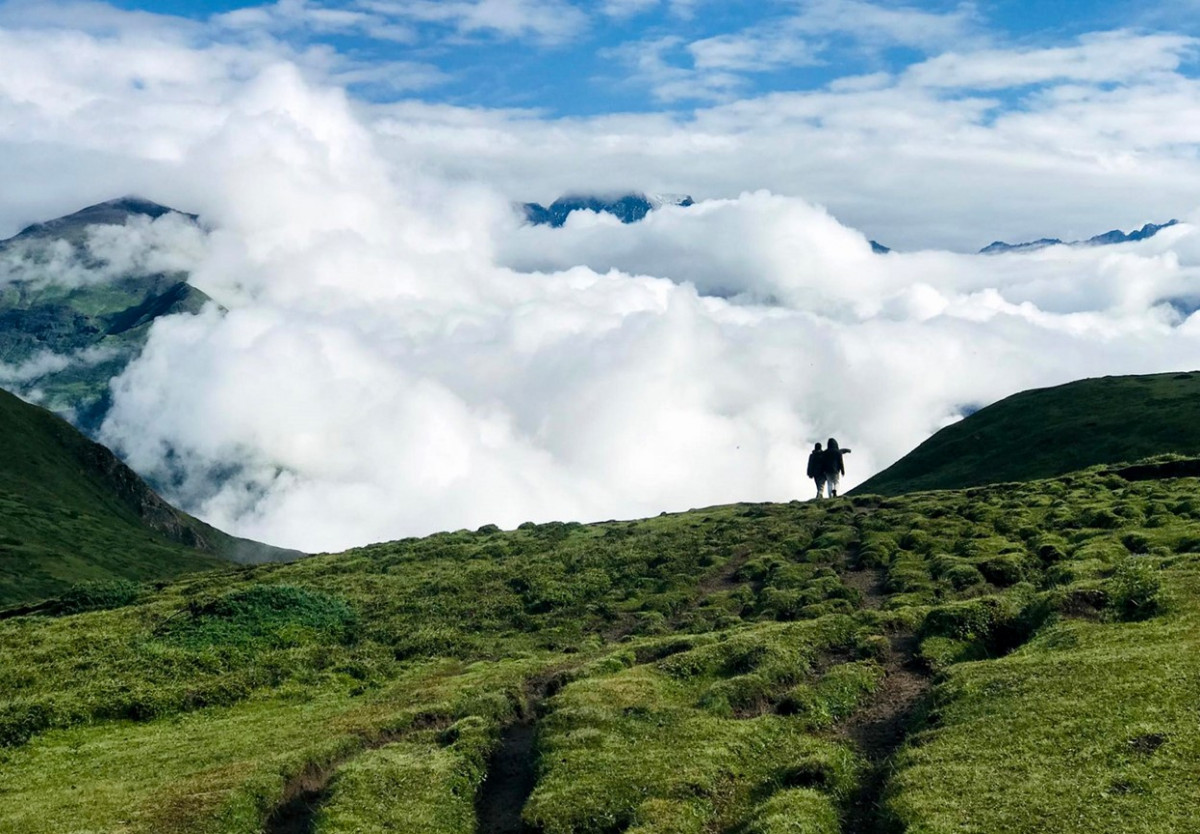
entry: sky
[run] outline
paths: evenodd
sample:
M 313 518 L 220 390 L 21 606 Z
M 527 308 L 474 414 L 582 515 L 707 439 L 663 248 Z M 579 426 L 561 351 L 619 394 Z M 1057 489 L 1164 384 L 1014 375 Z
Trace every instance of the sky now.
M 6 2 L 0 11 L 0 234 L 129 193 L 200 215 L 199 226 L 168 217 L 92 234 L 86 259 L 42 253 L 49 278 L 69 282 L 116 274 L 127 264 L 173 263 L 221 306 L 156 323 L 146 353 L 114 382 L 114 408 L 100 435 L 139 471 L 171 486 L 167 497 L 230 532 L 308 551 L 490 523 L 630 518 L 732 501 L 808 498 L 804 464 L 813 443 L 835 435 L 848 448 L 847 487 L 865 479 L 968 410 L 1024 389 L 1108 374 L 1200 368 L 1200 79 L 1196 78 L 1200 3 L 909 3 L 832 0 L 720 3 L 703 0 L 364 0 L 348 3 Z M 579 212 L 561 229 L 527 226 L 513 203 L 628 190 L 693 196 L 695 206 L 663 208 L 629 227 L 608 216 Z M 1181 222 L 1147 241 L 1112 247 L 1057 247 L 1016 255 L 977 255 L 991 240 L 1078 239 L 1174 218 Z M 34 366 L 0 369 L 0 379 L 31 380 Z M 37 368 L 95 358 L 39 356 Z

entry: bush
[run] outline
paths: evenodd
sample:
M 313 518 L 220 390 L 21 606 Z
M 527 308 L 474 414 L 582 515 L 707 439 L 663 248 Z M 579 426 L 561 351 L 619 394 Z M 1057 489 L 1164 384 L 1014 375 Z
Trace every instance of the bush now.
M 45 701 L 23 701 L 0 705 L 0 748 L 18 746 L 25 743 L 29 738 L 56 723 L 56 712 L 53 704 Z
M 114 609 L 132 604 L 138 600 L 141 590 L 137 584 L 127 580 L 112 580 L 75 584 L 54 602 L 51 609 L 54 614 L 66 615 L 91 611 Z
M 984 575 L 975 567 L 969 564 L 956 564 L 944 572 L 943 578 L 951 584 L 955 589 L 960 591 L 970 587 L 984 582 Z
M 253 585 L 208 602 L 194 601 L 187 606 L 185 618 L 169 621 L 161 630 L 161 635 L 170 641 L 189 646 L 265 644 L 275 648 L 294 646 L 310 642 L 348 642 L 357 635 L 358 617 L 345 601 L 319 592 L 286 585 Z
M 1142 559 L 1130 558 L 1118 565 L 1109 584 L 1108 595 L 1109 609 L 1120 619 L 1128 621 L 1144 620 L 1162 611 L 1166 605 L 1159 576 L 1152 565 Z
M 988 581 L 998 587 L 1007 587 L 1022 581 L 1025 577 L 1025 566 L 1023 561 L 1019 556 L 1010 553 L 995 556 L 980 562 L 977 568 Z
M 705 692 L 700 701 L 700 706 L 719 715 L 741 714 L 742 715 L 760 713 L 770 703 L 771 687 L 770 682 L 760 675 L 751 673 L 717 681 Z
M 1121 537 L 1121 542 L 1131 554 L 1144 554 L 1149 552 L 1151 541 L 1149 537 L 1143 533 L 1135 531 L 1127 533 Z

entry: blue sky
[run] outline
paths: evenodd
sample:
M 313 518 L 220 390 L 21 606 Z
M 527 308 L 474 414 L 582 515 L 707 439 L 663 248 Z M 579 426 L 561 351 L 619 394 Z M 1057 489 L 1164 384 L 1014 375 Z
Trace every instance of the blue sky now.
M 731 3 L 702 0 L 354 0 L 339 3 L 297 0 L 258 5 L 220 0 L 118 0 L 117 6 L 215 23 L 226 33 L 269 34 L 300 50 L 324 44 L 355 63 L 360 79 L 347 85 L 359 96 L 376 101 L 414 98 L 463 106 L 536 109 L 553 116 L 680 110 L 775 92 L 819 89 L 840 78 L 901 71 L 934 55 L 988 48 L 1035 48 L 1070 44 L 1086 33 L 1123 29 L 1146 33 L 1162 31 L 1190 34 L 1196 23 L 1196 6 L 1178 2 L 1166 14 L 1153 4 L 1137 7 L 1105 0 L 1033 3 L 1022 0 L 905 3 L 852 0 L 773 0 Z

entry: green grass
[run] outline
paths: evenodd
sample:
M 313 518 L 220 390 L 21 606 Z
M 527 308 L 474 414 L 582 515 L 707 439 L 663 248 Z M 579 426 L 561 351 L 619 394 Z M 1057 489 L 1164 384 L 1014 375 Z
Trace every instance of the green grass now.
M 1200 621 L 1196 615 L 1197 579 L 1195 563 L 1169 572 L 1179 593 L 1180 613 L 1157 621 L 1115 625 L 1065 620 L 1043 631 L 1032 643 L 1003 659 L 952 666 L 938 691 L 933 724 L 901 758 L 889 801 L 891 812 L 913 834 L 1004 831 L 1013 833 L 1118 831 L 1145 834 L 1190 831 L 1197 814 L 1196 784 L 1200 778 L 1200 728 L 1196 721 L 1195 682 L 1200 674 Z
M 90 441 L 63 420 L 0 389 L 0 504 L 0 608 L 83 591 L 76 585 L 124 580 L 149 584 L 197 571 L 229 568 L 229 559 L 295 558 L 299 554 L 233 538 L 169 506 L 106 449 Z
M 1026 391 L 1001 400 L 940 431 L 897 462 L 855 488 L 854 493 L 898 494 L 920 490 L 951 489 L 1011 481 L 1026 481 L 1057 476 L 1099 464 L 1118 464 L 1169 453 L 1191 456 L 1200 455 L 1200 372 L 1088 379 L 1050 388 Z
M 890 497 L 864 496 L 819 502 L 717 507 L 634 522 L 526 525 L 509 532 L 488 528 L 393 542 L 297 562 L 189 576 L 158 588 L 115 586 L 72 597 L 82 613 L 0 619 L 0 831 L 44 832 L 74 813 L 74 830 L 222 834 L 257 833 L 302 773 L 319 783 L 316 832 L 474 832 L 474 798 L 506 724 L 535 721 L 536 784 L 523 816 L 546 833 L 827 832 L 842 831 L 861 795 L 883 773 L 886 813 L 908 833 L 1126 830 L 1156 834 L 1181 831 L 1198 814 L 1193 649 L 1200 634 L 1200 488 L 1195 479 L 1130 483 L 1095 468 L 1055 480 Z M 912 743 L 888 764 L 871 761 L 852 733 L 889 692 L 889 644 L 908 635 L 936 678 Z M 865 597 L 859 570 L 879 572 L 882 595 Z

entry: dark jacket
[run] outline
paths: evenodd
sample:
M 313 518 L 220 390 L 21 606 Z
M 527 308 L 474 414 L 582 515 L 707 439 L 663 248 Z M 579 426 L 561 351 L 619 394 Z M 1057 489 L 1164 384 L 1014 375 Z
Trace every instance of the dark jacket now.
M 807 477 L 811 478 L 824 480 L 825 472 L 824 454 L 822 450 L 814 449 L 810 454 L 807 465 Z
M 836 446 L 830 446 L 825 449 L 822 456 L 823 464 L 823 474 L 827 477 L 837 474 L 841 475 L 845 473 L 843 458 L 844 454 L 850 451 L 849 449 L 842 449 Z

